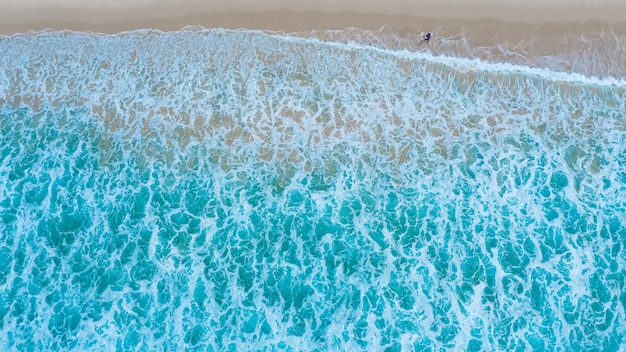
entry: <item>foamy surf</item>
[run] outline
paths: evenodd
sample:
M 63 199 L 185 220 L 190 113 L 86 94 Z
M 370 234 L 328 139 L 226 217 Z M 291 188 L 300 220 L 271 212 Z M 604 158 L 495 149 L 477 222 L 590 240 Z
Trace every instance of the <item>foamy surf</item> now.
M 35 33 L 1 38 L 0 89 L 7 93 L 0 98 L 0 290 L 1 342 L 6 349 L 136 350 L 193 348 L 213 350 L 321 350 L 454 348 L 472 350 L 623 348 L 625 319 L 624 264 L 626 173 L 626 95 L 622 77 L 595 78 L 578 73 L 411 50 L 251 31 L 203 30 L 165 33 L 145 30 L 109 36 L 74 32 Z

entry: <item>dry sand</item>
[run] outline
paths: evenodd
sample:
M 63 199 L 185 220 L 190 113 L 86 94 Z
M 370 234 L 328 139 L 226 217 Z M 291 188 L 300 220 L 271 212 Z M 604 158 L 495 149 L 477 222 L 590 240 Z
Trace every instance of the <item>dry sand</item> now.
M 209 28 L 241 28 L 279 30 L 290 32 L 317 29 L 339 29 L 350 27 L 377 29 L 386 24 L 403 25 L 420 23 L 432 26 L 442 22 L 449 23 L 452 19 L 469 21 L 490 19 L 507 22 L 521 22 L 525 23 L 598 20 L 613 23 L 626 22 L 626 2 L 613 0 L 586 1 L 582 0 L 553 0 L 549 1 L 529 0 L 524 1 L 518 0 L 499 1 L 491 0 L 393 0 L 389 1 L 355 0 L 294 0 L 290 1 L 234 0 L 229 1 L 219 0 L 159 0 L 111 0 L 107 2 L 95 0 L 0 0 L 0 34 L 10 34 L 48 28 L 114 33 L 141 28 L 152 28 L 166 31 L 177 30 L 189 25 L 199 25 Z

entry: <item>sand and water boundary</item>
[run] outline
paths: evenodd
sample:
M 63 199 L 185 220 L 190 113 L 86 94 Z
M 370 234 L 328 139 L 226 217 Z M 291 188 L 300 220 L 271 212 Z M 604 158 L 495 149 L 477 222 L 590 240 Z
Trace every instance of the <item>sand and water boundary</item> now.
M 112 0 L 105 3 L 94 0 L 23 0 L 17 5 L 6 0 L 0 0 L 0 35 L 63 29 L 111 34 L 138 29 L 154 29 L 164 31 L 176 31 L 189 26 L 200 28 L 253 29 L 328 37 L 332 40 L 346 40 L 346 36 L 359 36 L 358 42 L 396 49 L 420 50 L 427 49 L 436 55 L 450 55 L 533 66 L 597 76 L 626 77 L 626 2 L 611 0 L 588 1 L 582 0 L 553 0 L 549 2 L 510 0 L 505 3 L 492 0 L 445 0 L 436 2 L 424 0 L 395 0 L 390 2 L 325 0 L 264 1 L 246 0 L 229 1 L 171 0 Z M 432 44 L 426 49 L 421 38 L 423 34 L 433 32 Z M 369 31 L 372 39 L 360 33 L 351 33 L 346 27 Z M 343 33 L 323 33 L 343 30 Z

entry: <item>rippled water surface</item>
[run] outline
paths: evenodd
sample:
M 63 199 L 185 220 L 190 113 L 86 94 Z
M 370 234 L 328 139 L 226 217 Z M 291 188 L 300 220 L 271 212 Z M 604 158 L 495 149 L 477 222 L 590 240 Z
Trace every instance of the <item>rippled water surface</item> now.
M 140 31 L 108 36 L 71 32 L 54 32 L 0 38 L 0 284 L 0 346 L 15 350 L 288 350 L 482 350 L 618 350 L 626 347 L 626 84 L 621 78 L 597 77 L 509 63 L 497 63 L 381 47 L 249 31 L 202 30 L 164 33 Z

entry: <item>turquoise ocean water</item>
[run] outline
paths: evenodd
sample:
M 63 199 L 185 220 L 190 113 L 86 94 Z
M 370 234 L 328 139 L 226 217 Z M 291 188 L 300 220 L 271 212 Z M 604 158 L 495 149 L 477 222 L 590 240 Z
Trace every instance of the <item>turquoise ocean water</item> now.
M 186 30 L 175 32 L 138 31 L 109 36 L 75 32 L 48 32 L 0 38 L 0 345 L 3 350 L 166 350 L 228 351 L 387 350 L 617 351 L 626 347 L 626 81 L 619 77 L 595 77 L 537 67 L 431 54 L 428 50 L 396 50 L 370 45 L 242 30 Z

